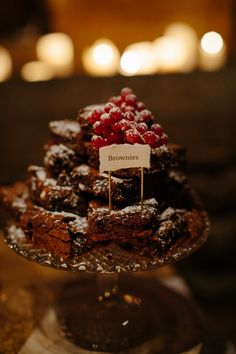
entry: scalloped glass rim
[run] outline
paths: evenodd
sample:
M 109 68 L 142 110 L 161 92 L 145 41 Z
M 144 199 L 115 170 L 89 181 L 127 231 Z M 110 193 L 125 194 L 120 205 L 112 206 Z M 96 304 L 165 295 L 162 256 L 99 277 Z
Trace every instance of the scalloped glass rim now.
M 198 238 L 192 241 L 188 239 L 184 238 L 179 239 L 163 256 L 144 255 L 140 255 L 131 251 L 124 250 L 116 244 L 112 243 L 105 246 L 98 246 L 83 254 L 70 259 L 66 259 L 60 258 L 45 250 L 34 248 L 32 243 L 29 242 L 24 235 L 22 230 L 16 227 L 14 232 L 4 234 L 5 241 L 11 249 L 21 256 L 29 260 L 45 266 L 51 267 L 55 269 L 77 272 L 89 272 L 110 273 L 136 271 L 141 271 L 154 269 L 177 261 L 188 256 L 199 249 L 204 244 L 207 239 L 209 230 L 209 221 L 206 213 L 202 212 L 205 222 L 205 226 Z

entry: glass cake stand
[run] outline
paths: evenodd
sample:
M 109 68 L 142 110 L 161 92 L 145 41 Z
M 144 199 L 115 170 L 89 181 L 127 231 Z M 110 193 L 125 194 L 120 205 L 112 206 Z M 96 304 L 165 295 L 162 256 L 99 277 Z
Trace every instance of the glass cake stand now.
M 209 343 L 209 334 L 202 322 L 202 318 L 195 306 L 185 298 L 172 291 L 160 282 L 137 271 L 145 271 L 158 268 L 177 261 L 193 253 L 206 241 L 208 233 L 208 222 L 207 215 L 203 212 L 205 219 L 205 228 L 196 240 L 192 241 L 185 238 L 181 239 L 162 257 L 141 255 L 125 250 L 114 244 L 93 248 L 88 252 L 69 260 L 59 259 L 47 251 L 36 249 L 29 242 L 21 229 L 14 225 L 10 227 L 5 235 L 5 241 L 11 249 L 28 260 L 50 267 L 75 273 L 70 280 L 62 283 L 55 297 L 54 305 L 47 314 L 40 325 L 41 337 L 35 342 L 44 353 L 88 353 L 92 352 L 123 353 L 182 353 L 195 346 L 202 346 L 204 342 Z M 43 336 L 48 339 L 42 341 Z M 81 272 L 85 273 L 82 277 Z

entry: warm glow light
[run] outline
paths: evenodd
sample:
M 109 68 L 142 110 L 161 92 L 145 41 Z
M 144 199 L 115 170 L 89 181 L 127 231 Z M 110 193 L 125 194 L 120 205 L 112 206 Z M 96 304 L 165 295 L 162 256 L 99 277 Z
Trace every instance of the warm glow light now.
M 0 82 L 2 82 L 6 80 L 11 76 L 12 70 L 12 60 L 10 54 L 6 48 L 0 46 Z
M 42 62 L 37 61 L 33 61 L 25 64 L 22 68 L 20 73 L 22 77 L 25 81 L 33 82 L 40 81 L 44 81 L 52 79 L 55 75 L 55 73 L 51 66 L 49 66 L 46 64 Z
M 204 51 L 209 54 L 214 54 L 218 53 L 222 50 L 224 43 L 222 37 L 219 33 L 213 31 L 205 33 L 201 40 L 201 46 Z
M 92 55 L 94 60 L 96 64 L 101 65 L 109 65 L 112 61 L 114 56 L 113 52 L 113 48 L 110 45 L 102 43 L 103 44 L 100 44 L 96 45 L 92 51 Z
M 171 38 L 178 39 L 178 41 L 182 42 L 182 48 L 183 46 L 182 55 L 182 62 L 181 67 L 178 68 L 178 71 L 185 72 L 191 72 L 196 68 L 198 60 L 198 37 L 196 31 L 192 27 L 185 23 L 180 22 L 176 22 L 169 25 L 165 30 L 164 35 Z
M 63 33 L 51 33 L 40 37 L 37 43 L 36 48 L 37 55 L 39 60 L 53 67 L 56 71 L 59 76 L 66 76 L 70 74 L 73 69 L 74 54 L 74 50 L 73 45 L 71 38 L 67 35 Z
M 153 46 L 151 42 L 137 42 L 139 43 L 134 43 L 128 46 L 125 50 L 120 63 L 121 68 L 121 72 L 125 75 L 132 75 L 136 74 L 140 75 L 153 74 L 155 70 L 153 50 Z
M 205 33 L 200 42 L 199 59 L 199 66 L 202 70 L 209 71 L 215 71 L 221 69 L 224 65 L 226 61 L 227 57 L 227 55 L 226 46 L 222 37 L 219 33 L 212 31 L 211 32 Z
M 156 64 L 156 70 L 159 72 L 172 72 L 181 71 L 185 62 L 186 49 L 182 41 L 177 38 L 167 37 L 166 35 L 155 40 L 153 44 Z
M 142 66 L 142 64 L 140 56 L 137 52 L 128 50 L 124 52 L 121 58 L 120 65 L 121 69 L 121 73 L 125 75 L 130 76 L 134 75 L 138 73 Z
M 93 43 L 93 45 L 89 48 L 85 48 L 82 54 L 82 62 L 85 69 L 89 74 L 96 76 L 111 76 L 116 74 L 118 70 L 120 55 L 118 50 L 114 43 L 108 39 L 102 38 Z

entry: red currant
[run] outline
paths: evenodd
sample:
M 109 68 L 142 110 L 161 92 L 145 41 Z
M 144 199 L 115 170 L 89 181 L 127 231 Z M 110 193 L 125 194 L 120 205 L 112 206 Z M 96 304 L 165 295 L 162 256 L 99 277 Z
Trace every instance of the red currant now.
M 100 121 L 96 121 L 93 125 L 93 132 L 98 135 L 102 135 L 105 129 L 105 128 L 104 124 Z
M 137 110 L 140 111 L 144 110 L 146 107 L 144 103 L 142 102 L 137 102 L 136 107 L 137 105 Z
M 100 118 L 100 122 L 102 123 L 106 126 L 108 126 L 112 124 L 112 120 L 110 116 L 111 115 L 107 113 L 103 113 Z
M 155 132 L 150 131 L 146 131 L 142 136 L 146 144 L 148 144 L 152 147 L 154 147 L 158 146 L 158 142 L 160 139 L 161 138 L 154 133 Z
M 98 150 L 100 148 L 106 145 L 106 143 L 105 139 L 99 136 L 95 135 L 91 138 L 91 141 L 93 148 Z
M 129 111 L 125 112 L 123 116 L 125 120 L 126 119 L 130 121 L 134 121 L 135 116 L 134 113 L 133 113 Z
M 160 141 L 161 145 L 167 145 L 168 143 L 168 136 L 166 134 L 162 134 L 160 137 Z
M 153 118 L 152 114 L 149 110 L 145 109 L 139 112 L 139 116 L 141 117 L 144 122 L 148 122 L 149 121 Z
M 121 96 L 114 96 L 110 98 L 109 101 L 109 102 L 113 103 L 117 106 L 120 106 L 123 101 L 122 100 Z
M 132 144 L 139 143 L 141 143 L 141 139 L 139 134 L 136 130 L 130 129 L 126 131 L 125 130 L 124 137 L 125 141 Z
M 113 103 L 111 102 L 110 102 L 106 103 L 106 104 L 104 108 L 104 112 L 109 113 L 112 108 L 117 106 Z
M 120 109 L 118 107 L 114 107 L 110 110 L 109 114 L 110 118 L 112 121 L 113 122 L 117 122 L 122 118 L 122 114 Z
M 148 129 L 148 127 L 146 123 L 142 122 L 140 124 L 139 122 L 136 126 L 136 128 L 141 135 L 145 133 Z
M 130 87 L 126 87 L 122 89 L 121 92 L 121 97 L 123 98 L 129 94 L 132 94 L 133 93 L 132 89 L 128 88 Z
M 130 112 L 134 113 L 135 111 L 135 107 L 131 106 L 125 106 L 124 111 L 125 112 Z
M 135 106 L 137 101 L 137 99 L 136 95 L 133 94 L 129 94 L 125 96 L 124 99 L 126 103 L 126 105 L 131 106 Z
M 120 130 L 123 131 L 127 131 L 125 130 L 130 129 L 131 123 L 131 122 L 125 119 L 123 119 L 119 122 Z
M 116 132 L 111 132 L 107 137 L 108 143 L 110 144 L 114 144 L 114 143 L 118 144 L 122 143 L 123 140 L 122 135 Z
M 163 130 L 161 125 L 157 123 L 153 123 L 155 124 L 152 124 L 151 128 L 151 132 L 152 130 L 155 134 L 160 135 L 163 133 Z
M 103 112 L 101 108 L 100 107 L 96 107 L 98 108 L 95 108 L 89 113 L 88 118 L 88 122 L 91 124 L 95 123 L 96 121 L 100 119 L 100 117 Z

